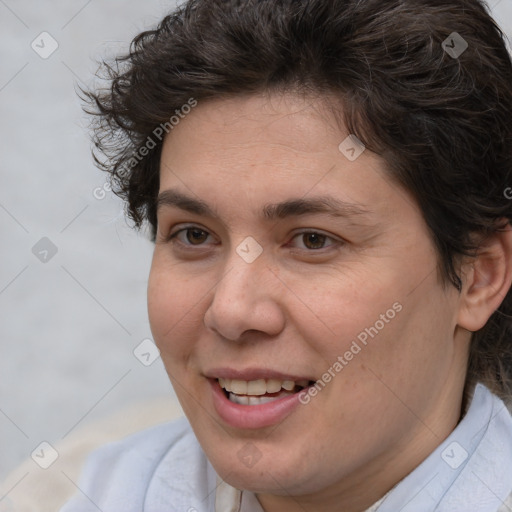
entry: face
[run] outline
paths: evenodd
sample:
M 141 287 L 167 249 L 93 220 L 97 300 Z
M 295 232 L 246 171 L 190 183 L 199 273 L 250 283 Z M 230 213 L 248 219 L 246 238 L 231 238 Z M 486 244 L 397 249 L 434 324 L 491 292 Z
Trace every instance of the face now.
M 421 213 L 411 197 L 388 178 L 382 159 L 358 146 L 346 136 L 320 101 L 291 95 L 257 96 L 201 102 L 166 138 L 162 153 L 158 229 L 148 289 L 148 305 L 152 331 L 174 389 L 203 449 L 220 476 L 236 487 L 255 491 L 263 504 L 279 496 L 323 496 L 341 494 L 366 477 L 374 487 L 379 480 L 404 476 L 428 454 L 456 425 L 465 364 L 455 339 L 457 293 L 443 287 L 438 278 L 436 254 Z

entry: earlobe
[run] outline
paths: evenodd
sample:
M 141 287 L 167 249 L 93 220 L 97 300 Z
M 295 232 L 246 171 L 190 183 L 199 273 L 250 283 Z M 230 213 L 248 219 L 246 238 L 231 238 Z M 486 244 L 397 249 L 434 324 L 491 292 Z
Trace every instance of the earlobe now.
M 483 328 L 490 317 L 498 308 L 511 288 L 512 282 L 512 226 L 507 222 L 506 226 L 488 236 L 480 245 L 477 256 L 468 263 L 463 278 L 464 285 L 461 294 L 458 318 L 458 325 L 471 332 L 475 332 Z

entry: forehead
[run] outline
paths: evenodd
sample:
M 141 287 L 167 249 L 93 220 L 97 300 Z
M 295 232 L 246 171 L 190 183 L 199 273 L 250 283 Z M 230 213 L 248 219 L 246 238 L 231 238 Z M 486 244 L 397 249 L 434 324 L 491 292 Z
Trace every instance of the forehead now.
M 194 110 L 180 121 L 165 139 L 161 157 L 159 207 L 179 203 L 204 214 L 214 216 L 211 205 L 220 201 L 238 203 L 236 207 L 261 212 L 261 217 L 274 218 L 296 211 L 330 210 L 333 215 L 355 216 L 393 204 L 393 195 L 406 193 L 391 182 L 385 170 L 385 162 L 375 154 L 364 150 L 354 159 L 346 157 L 348 131 L 339 127 L 329 105 L 318 100 L 295 95 L 275 96 L 261 95 L 199 102 Z
M 328 96 L 324 100 L 314 97 L 308 97 L 291 93 L 274 95 L 269 93 L 254 95 L 199 101 L 197 106 L 179 122 L 164 140 L 164 150 L 170 144 L 176 152 L 176 146 L 189 146 L 193 144 L 203 151 L 215 150 L 217 146 L 222 145 L 224 150 L 231 146 L 235 150 L 264 144 L 271 150 L 280 146 L 297 153 L 312 154 L 321 152 L 333 142 L 325 137 L 329 133 L 337 140 L 343 133 L 334 114 Z M 262 153 L 261 158 L 266 158 Z

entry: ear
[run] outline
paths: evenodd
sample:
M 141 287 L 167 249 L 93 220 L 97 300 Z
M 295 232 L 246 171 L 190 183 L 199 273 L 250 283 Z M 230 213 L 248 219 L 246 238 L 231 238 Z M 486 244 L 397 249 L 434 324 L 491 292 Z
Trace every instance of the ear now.
M 458 325 L 472 332 L 480 330 L 487 322 L 490 317 L 499 307 L 512 285 L 512 226 L 507 222 L 505 226 L 487 237 L 481 243 L 476 257 L 472 258 L 465 266 L 463 273 L 463 287 L 460 298 L 460 303 L 458 315 Z

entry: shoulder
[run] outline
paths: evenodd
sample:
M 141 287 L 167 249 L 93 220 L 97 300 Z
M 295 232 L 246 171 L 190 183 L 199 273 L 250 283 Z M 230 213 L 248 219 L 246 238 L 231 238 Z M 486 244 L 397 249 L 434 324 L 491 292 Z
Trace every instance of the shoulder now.
M 103 446 L 91 454 L 87 460 L 78 487 L 80 491 L 75 498 L 64 507 L 60 512 L 83 512 L 100 509 L 105 512 L 122 510 L 127 512 L 143 510 L 148 490 L 153 484 L 155 473 L 162 471 L 161 466 L 163 461 L 175 468 L 183 468 L 202 455 L 202 451 L 186 418 L 181 418 L 174 421 L 146 429 L 122 440 Z M 168 466 L 166 472 L 171 471 Z

